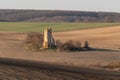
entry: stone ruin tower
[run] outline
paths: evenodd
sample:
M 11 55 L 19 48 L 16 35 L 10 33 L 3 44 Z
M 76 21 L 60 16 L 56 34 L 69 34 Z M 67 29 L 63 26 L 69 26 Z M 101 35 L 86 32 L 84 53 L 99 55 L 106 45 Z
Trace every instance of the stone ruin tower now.
M 43 48 L 49 48 L 55 46 L 55 42 L 54 39 L 52 35 L 52 29 L 50 28 L 48 28 L 44 30 L 44 35 Z

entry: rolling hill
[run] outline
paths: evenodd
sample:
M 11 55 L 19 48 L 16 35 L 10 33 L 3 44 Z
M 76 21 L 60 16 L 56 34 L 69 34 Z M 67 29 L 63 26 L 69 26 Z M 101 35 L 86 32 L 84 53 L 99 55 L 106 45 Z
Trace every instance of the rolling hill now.
M 0 22 L 21 22 L 25 21 L 30 22 L 120 22 L 120 13 L 106 12 L 96 12 L 80 11 L 70 11 L 54 10 L 25 10 L 9 9 L 0 9 Z

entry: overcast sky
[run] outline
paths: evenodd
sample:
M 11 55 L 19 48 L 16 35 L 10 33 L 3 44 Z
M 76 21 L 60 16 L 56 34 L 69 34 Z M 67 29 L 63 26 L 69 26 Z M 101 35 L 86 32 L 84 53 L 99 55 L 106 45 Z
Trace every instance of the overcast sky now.
M 120 0 L 0 0 L 0 9 L 37 9 L 42 10 L 40 9 L 45 10 L 43 9 L 47 10 L 45 9 L 50 10 L 75 10 L 90 11 L 99 11 L 114 12 L 120 12 Z

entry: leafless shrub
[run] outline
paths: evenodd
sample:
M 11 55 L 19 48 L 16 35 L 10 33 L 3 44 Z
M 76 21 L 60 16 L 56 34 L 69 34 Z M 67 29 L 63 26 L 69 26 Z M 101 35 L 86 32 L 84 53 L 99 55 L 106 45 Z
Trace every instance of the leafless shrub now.
M 74 46 L 80 48 L 82 47 L 82 43 L 80 41 L 76 41 L 75 43 L 74 41 Z
M 69 40 L 64 43 L 63 43 L 59 40 L 57 41 L 56 42 L 57 46 L 57 50 L 60 51 L 78 51 L 82 50 L 81 44 L 82 46 L 81 42 L 77 41 L 75 41 Z
M 56 43 L 57 51 L 63 51 L 63 43 L 59 40 L 57 40 Z
M 74 48 L 73 41 L 72 40 L 68 40 L 70 41 L 66 41 L 63 45 L 63 49 L 66 51 L 69 51 Z
M 29 49 L 34 50 L 38 50 L 42 47 L 43 43 L 43 34 L 34 32 L 30 32 L 32 33 L 29 33 L 28 32 L 27 37 L 25 41 L 25 46 Z
M 85 41 L 83 48 L 86 50 L 90 50 L 89 43 L 88 41 Z
M 85 42 L 83 48 L 82 45 L 80 41 L 75 41 L 69 40 L 63 43 L 59 40 L 58 41 L 57 39 L 56 44 L 53 48 L 52 46 L 51 49 L 57 49 L 57 51 L 77 51 L 88 50 L 89 49 L 89 45 L 88 41 Z M 27 49 L 34 50 L 32 51 L 40 50 L 43 46 L 43 38 L 44 38 L 43 34 L 34 32 L 30 33 L 29 34 L 28 32 L 27 37 L 25 41 L 25 48 Z

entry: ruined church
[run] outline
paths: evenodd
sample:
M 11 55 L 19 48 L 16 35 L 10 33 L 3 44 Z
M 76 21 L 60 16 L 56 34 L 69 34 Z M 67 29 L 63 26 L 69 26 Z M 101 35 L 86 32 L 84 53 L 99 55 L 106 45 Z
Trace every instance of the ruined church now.
M 55 46 L 55 41 L 52 34 L 52 28 L 48 28 L 44 30 L 44 36 L 43 43 L 43 47 L 44 49 L 49 48 Z

